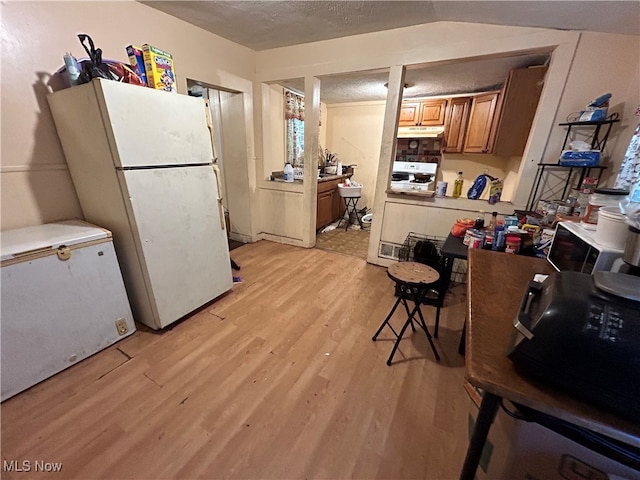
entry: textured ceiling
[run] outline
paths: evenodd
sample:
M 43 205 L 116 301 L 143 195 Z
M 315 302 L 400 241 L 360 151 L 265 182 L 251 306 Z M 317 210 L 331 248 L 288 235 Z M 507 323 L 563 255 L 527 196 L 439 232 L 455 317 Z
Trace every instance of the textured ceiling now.
M 509 71 L 513 69 L 545 64 L 550 55 L 535 54 L 486 60 L 469 61 L 437 66 L 412 66 L 407 68 L 405 79 L 404 99 L 481 92 L 500 88 L 506 80 Z M 360 72 L 352 74 L 321 77 L 321 98 L 324 103 L 342 103 L 346 102 L 384 100 L 387 93 L 385 85 L 388 81 L 388 72 Z M 305 91 L 302 78 L 281 82 L 283 86 L 299 91 Z
M 535 27 L 569 30 L 582 30 L 635 35 L 640 35 L 640 4 L 637 0 L 629 1 L 403 1 L 376 1 L 358 0 L 336 1 L 303 0 L 281 1 L 256 1 L 246 0 L 224 1 L 142 1 L 147 5 L 257 51 L 273 48 L 438 21 L 449 21 Z
M 246 0 L 224 1 L 142 1 L 147 5 L 256 51 L 438 21 L 450 21 L 593 31 L 636 35 L 640 35 L 640 1 L 381 1 L 359 0 L 335 1 L 301 0 L 283 1 L 258 1 Z M 544 64 L 548 55 L 531 55 L 436 66 L 413 66 L 407 69 L 405 82 L 410 85 L 403 94 L 407 98 L 485 91 L 503 84 L 509 71 L 513 68 Z M 335 103 L 385 99 L 388 72 L 356 72 L 321 78 L 321 100 L 326 103 Z M 281 83 L 298 91 L 303 91 L 302 79 L 295 79 Z

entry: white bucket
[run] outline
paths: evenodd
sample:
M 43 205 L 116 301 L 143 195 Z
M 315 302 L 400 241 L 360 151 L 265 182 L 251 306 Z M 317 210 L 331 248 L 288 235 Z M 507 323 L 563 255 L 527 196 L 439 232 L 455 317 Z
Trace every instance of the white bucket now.
M 625 242 L 627 234 L 628 227 L 625 221 L 625 216 L 620 211 L 619 207 L 615 206 L 608 206 L 599 208 L 597 227 L 596 225 L 595 239 L 597 243 L 614 249 L 623 250 L 625 246 Z

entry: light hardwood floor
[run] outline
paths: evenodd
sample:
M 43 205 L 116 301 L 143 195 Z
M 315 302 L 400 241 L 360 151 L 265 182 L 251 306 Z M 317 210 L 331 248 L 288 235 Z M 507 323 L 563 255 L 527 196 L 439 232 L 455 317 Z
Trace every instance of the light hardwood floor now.
M 467 401 L 463 386 L 464 359 L 456 353 L 464 315 L 464 295 L 459 295 L 442 311 L 440 337 L 434 341 L 443 359 L 436 363 L 423 333 L 408 331 L 390 368 L 385 363 L 393 343 L 387 330 L 376 343 L 370 339 L 395 300 L 386 270 L 357 258 L 315 249 L 305 249 L 263 241 L 233 250 L 234 260 L 241 265 L 243 282 L 234 286 L 233 291 L 162 333 L 141 328 L 130 337 L 1 404 L 3 460 L 35 461 L 62 462 L 62 473 L 40 475 L 47 478 L 171 479 L 311 479 L 373 478 L 457 479 L 467 445 Z M 2 479 L 38 477 L 33 470 L 28 474 L 3 472 Z M 423 306 L 429 326 L 433 324 L 434 308 Z M 399 308 L 394 325 L 404 321 Z

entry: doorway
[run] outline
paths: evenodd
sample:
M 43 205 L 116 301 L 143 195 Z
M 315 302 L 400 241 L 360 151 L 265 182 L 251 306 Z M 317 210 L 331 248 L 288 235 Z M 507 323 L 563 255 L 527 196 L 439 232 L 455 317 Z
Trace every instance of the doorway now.
M 345 229 L 343 220 L 342 225 L 338 227 L 337 222 L 328 226 L 316 233 L 316 243 L 315 248 L 356 257 L 366 260 L 368 249 L 370 233 L 370 224 L 364 223 L 364 228 L 360 228 L 359 225 L 351 225 L 349 229 Z
M 243 92 L 226 90 L 194 81 L 188 80 L 189 95 L 205 98 L 208 107 L 212 124 L 211 135 L 215 163 L 220 172 L 220 183 L 219 188 L 223 204 L 230 250 L 251 241 L 251 211 L 250 206 L 247 138 L 245 116 L 245 100 Z

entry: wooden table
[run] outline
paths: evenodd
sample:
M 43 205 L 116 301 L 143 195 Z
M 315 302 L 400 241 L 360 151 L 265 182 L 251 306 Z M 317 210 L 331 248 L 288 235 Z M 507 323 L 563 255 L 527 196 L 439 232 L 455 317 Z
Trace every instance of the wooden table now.
M 456 258 L 466 260 L 468 255 L 468 247 L 463 242 L 463 238 L 455 237 L 450 232 L 441 248 L 441 253 L 444 257 L 443 280 L 445 291 L 449 286 L 454 261 Z
M 546 260 L 516 255 L 510 255 L 472 248 L 469 252 L 468 265 L 468 320 L 466 340 L 465 378 L 473 385 L 485 391 L 460 478 L 470 480 L 474 478 L 480 456 L 490 427 L 497 412 L 501 398 L 508 400 L 621 442 L 634 448 L 640 448 L 640 426 L 598 409 L 550 387 L 521 376 L 507 356 L 512 341 L 513 323 L 528 283 L 536 273 L 548 274 L 555 271 Z
M 442 280 L 442 291 L 446 293 L 449 287 L 453 268 L 454 260 L 459 259 L 467 260 L 468 252 L 468 247 L 463 242 L 463 238 L 455 237 L 450 232 L 440 250 L 444 260 Z M 465 322 L 458 349 L 459 354 L 464 355 L 465 351 L 464 344 L 464 338 L 466 330 L 466 322 Z M 437 337 L 438 333 L 438 323 L 436 323 L 434 331 L 434 336 Z

